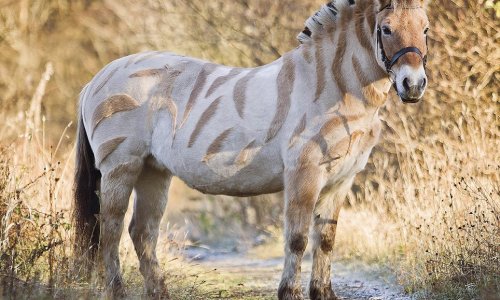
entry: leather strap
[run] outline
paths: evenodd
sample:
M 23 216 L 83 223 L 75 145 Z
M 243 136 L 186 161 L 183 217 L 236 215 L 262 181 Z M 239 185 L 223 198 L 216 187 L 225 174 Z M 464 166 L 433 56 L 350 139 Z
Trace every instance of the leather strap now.
M 382 33 L 380 26 L 378 26 L 377 29 L 377 38 L 379 47 L 381 51 L 382 59 L 383 62 L 386 68 L 387 73 L 390 73 L 392 70 L 392 68 L 402 56 L 408 53 L 412 52 L 417 54 L 422 59 L 424 66 L 425 69 L 427 61 L 427 57 L 426 55 L 424 56 L 420 50 L 416 47 L 407 47 L 402 49 L 395 53 L 391 59 L 388 58 L 384 49 L 383 43 L 382 40 Z M 426 42 L 427 44 L 427 40 L 426 38 Z

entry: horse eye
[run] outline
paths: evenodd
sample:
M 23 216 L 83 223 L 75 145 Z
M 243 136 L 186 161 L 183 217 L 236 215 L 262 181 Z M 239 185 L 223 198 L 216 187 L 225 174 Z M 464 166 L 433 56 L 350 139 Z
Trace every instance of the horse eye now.
M 424 31 L 425 36 L 428 32 L 430 30 L 428 29 L 430 28 L 426 28 Z
M 387 35 L 391 35 L 392 33 L 391 29 L 389 27 L 385 26 L 382 28 L 384 34 Z

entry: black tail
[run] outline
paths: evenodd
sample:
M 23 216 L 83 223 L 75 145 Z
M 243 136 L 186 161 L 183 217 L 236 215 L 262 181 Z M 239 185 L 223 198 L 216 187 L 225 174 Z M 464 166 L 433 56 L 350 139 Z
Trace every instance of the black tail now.
M 74 184 L 74 211 L 73 218 L 75 234 L 75 243 L 74 254 L 77 259 L 91 263 L 95 261 L 96 254 L 98 249 L 100 232 L 98 216 L 100 208 L 98 193 L 98 185 L 101 175 L 100 171 L 95 168 L 95 160 L 83 122 L 81 112 L 79 116 L 78 126 Z

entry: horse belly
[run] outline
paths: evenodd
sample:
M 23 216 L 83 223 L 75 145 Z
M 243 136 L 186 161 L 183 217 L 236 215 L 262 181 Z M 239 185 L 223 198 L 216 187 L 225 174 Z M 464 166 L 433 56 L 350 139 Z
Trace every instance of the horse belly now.
M 263 148 L 258 154 L 253 157 L 251 161 L 244 164 L 236 163 L 239 152 L 228 151 L 220 153 L 208 159 L 203 154 L 199 153 L 195 150 L 186 149 L 180 150 L 175 149 L 164 157 L 165 164 L 170 171 L 186 183 L 190 187 L 207 194 L 237 196 L 249 196 L 272 193 L 283 190 L 283 165 L 278 153 L 275 153 L 270 149 Z

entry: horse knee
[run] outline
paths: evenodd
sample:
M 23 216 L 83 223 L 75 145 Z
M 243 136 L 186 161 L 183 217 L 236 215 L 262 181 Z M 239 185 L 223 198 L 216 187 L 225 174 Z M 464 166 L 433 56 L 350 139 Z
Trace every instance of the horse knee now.
M 320 238 L 320 248 L 324 253 L 328 253 L 332 252 L 334 244 L 334 236 L 331 235 L 333 234 L 323 233 Z
M 290 241 L 290 251 L 296 254 L 303 254 L 307 246 L 308 240 L 306 235 L 302 234 L 293 234 Z

